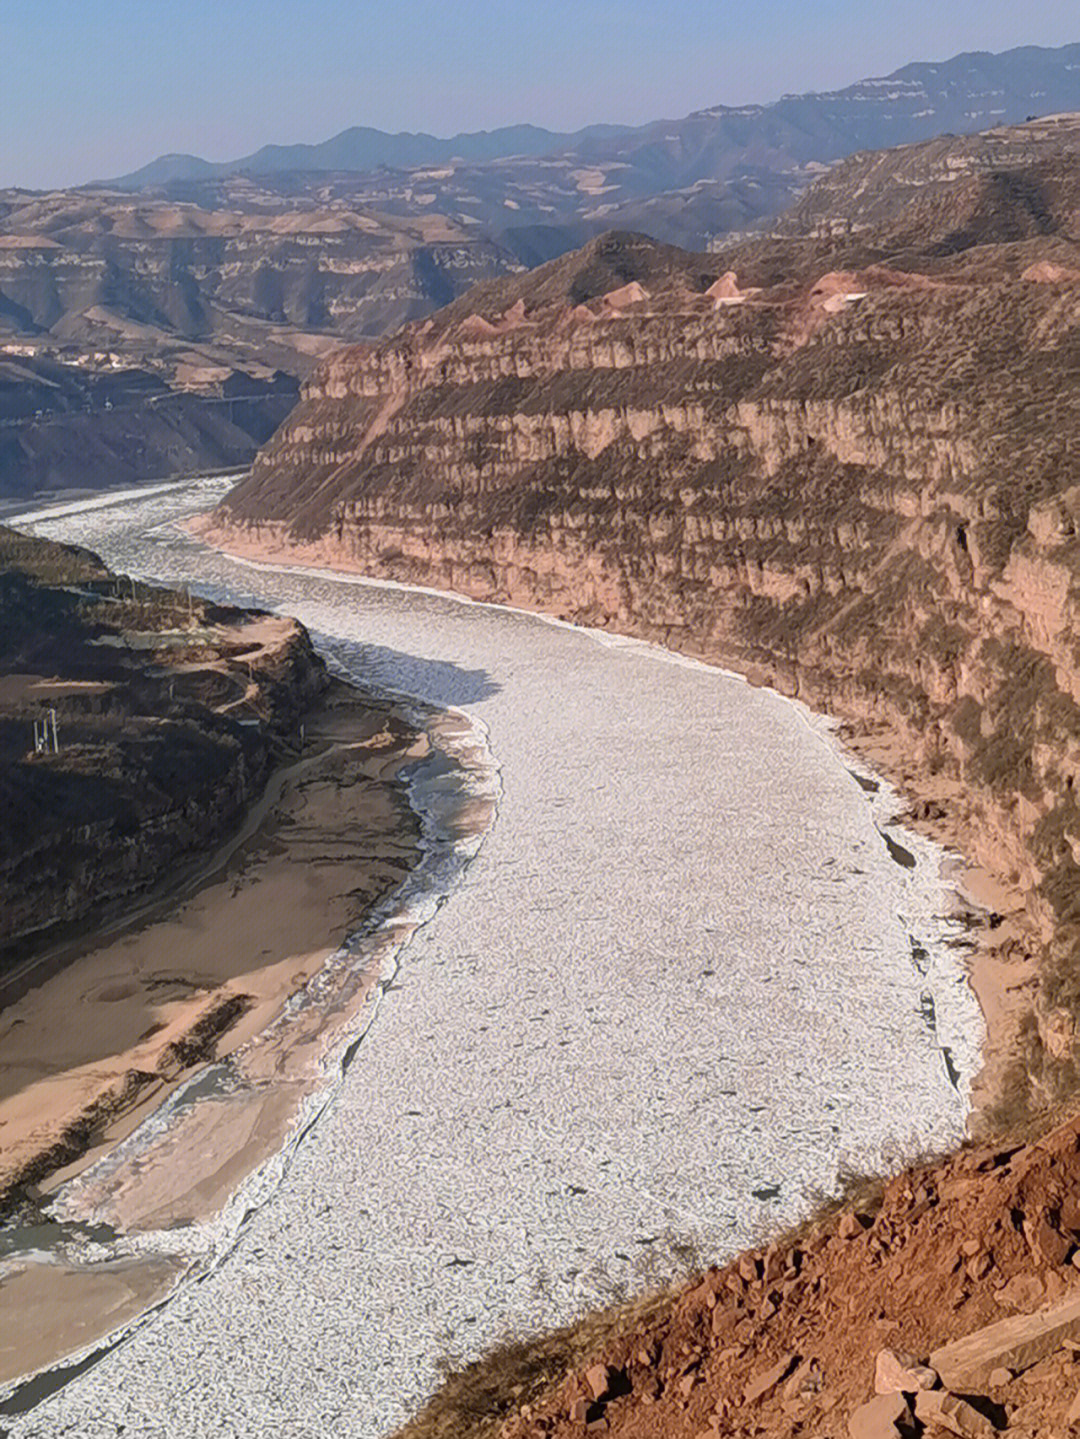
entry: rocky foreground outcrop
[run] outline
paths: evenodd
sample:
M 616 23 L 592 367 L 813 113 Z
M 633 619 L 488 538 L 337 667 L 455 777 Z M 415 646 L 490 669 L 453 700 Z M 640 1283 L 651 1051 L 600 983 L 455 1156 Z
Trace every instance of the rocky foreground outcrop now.
M 642 1439 L 892 1439 L 925 1434 L 930 1439 L 992 1439 L 1001 1431 L 1015 1439 L 1064 1439 L 1080 1425 L 1080 1122 L 1072 1120 L 1038 1143 L 975 1146 L 940 1164 L 908 1171 L 798 1231 L 699 1274 L 681 1290 L 590 1319 L 534 1342 L 510 1344 L 461 1372 L 397 1438 L 579 1439 L 588 1433 Z
M 799 1231 L 702 1272 L 680 1289 L 599 1315 L 539 1340 L 509 1345 L 459 1372 L 397 1439 L 571 1439 L 600 1434 L 626 1439 L 898 1439 L 908 1436 L 969 1439 L 1066 1439 L 1080 1424 L 1080 1122 L 1072 1120 L 1036 1144 L 1002 1143 L 972 1147 L 936 1166 L 914 1168 Z
M 283 751 L 295 749 L 301 716 L 328 681 L 303 627 L 293 621 L 228 609 L 115 576 L 92 554 L 0 529 L 0 806 L 10 821 L 0 827 L 0 994 L 5 1002 L 42 972 L 38 958 L 84 931 L 88 921 L 119 910 L 211 850 L 245 815 Z
M 1024 912 L 993 931 L 999 960 L 1036 955 L 1041 983 L 1013 1055 L 1012 1089 L 1029 1084 L 1040 1101 L 1072 1089 L 1077 1078 L 1080 989 L 1080 474 L 1080 247 L 1074 241 L 1080 123 L 1074 119 L 961 142 L 952 166 L 942 141 L 895 153 L 886 169 L 893 201 L 870 206 L 865 158 L 835 168 L 781 235 L 720 256 L 693 256 L 634 235 L 611 235 L 530 275 L 482 286 L 434 318 L 371 350 L 346 350 L 324 363 L 306 384 L 300 404 L 210 524 L 225 544 L 316 559 L 632 633 L 743 671 L 848 721 L 848 733 L 913 796 L 913 816 L 1024 893 Z M 937 176 L 923 248 L 911 238 L 909 196 L 928 168 Z M 874 219 L 846 236 L 822 218 L 871 207 Z M 941 174 L 961 172 L 948 210 Z

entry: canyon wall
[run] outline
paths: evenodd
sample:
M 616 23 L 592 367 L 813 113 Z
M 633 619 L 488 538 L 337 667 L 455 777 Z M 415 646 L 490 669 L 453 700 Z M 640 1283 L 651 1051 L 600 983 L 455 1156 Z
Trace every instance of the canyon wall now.
M 344 350 L 309 379 L 300 404 L 210 524 L 217 540 L 545 611 L 580 623 L 628 632 L 739 670 L 848 721 L 848 737 L 891 773 L 913 798 L 913 816 L 1026 895 L 1026 912 L 999 930 L 1000 953 L 1037 953 L 1041 988 L 1014 1057 L 1044 1100 L 1076 1083 L 1080 1002 L 1080 476 L 1080 268 L 1061 264 L 1069 241 L 1056 237 L 1053 263 L 1028 239 L 894 265 L 861 234 L 841 269 L 834 240 L 817 252 L 807 235 L 790 242 L 789 268 L 776 281 L 778 241 L 723 257 L 694 256 L 618 234 L 523 278 L 492 284 L 374 350 Z
M 234 371 L 201 392 L 170 388 L 158 374 L 142 369 L 101 369 L 24 355 L 6 356 L 0 350 L 0 503 L 73 487 L 83 490 L 127 486 L 186 475 L 223 472 L 250 464 L 260 444 L 269 439 L 298 398 L 299 384 L 293 377 L 280 372 L 264 380 Z
M 284 753 L 295 750 L 299 721 L 328 679 L 304 629 L 294 621 L 233 610 L 116 578 L 93 555 L 0 530 L 0 803 L 20 821 L 0 832 L 0 995 L 6 1003 L 17 993 L 32 961 L 50 945 L 78 940 L 89 920 L 120 913 L 170 874 L 177 880 L 240 824 Z M 35 752 L 34 726 L 48 725 L 46 745 Z M 57 744 L 54 751 L 50 710 L 55 714 Z
M 409 220 L 357 212 L 353 197 L 336 198 L 325 185 L 298 196 L 238 179 L 215 187 L 202 204 L 97 191 L 0 191 L 0 499 L 59 488 L 97 489 L 246 465 L 295 403 L 299 378 L 342 340 L 383 333 L 454 299 L 479 280 L 521 268 L 515 256 L 451 220 L 420 211 Z
M 420 206 L 409 224 L 380 214 L 357 213 L 353 195 L 337 202 L 313 185 L 301 197 L 263 189 L 249 181 L 234 181 L 206 197 L 206 205 L 158 197 L 137 198 L 108 191 L 0 191 L 0 334 L 50 337 L 55 343 L 132 352 L 215 343 L 238 357 L 277 363 L 290 349 L 303 356 L 308 332 L 351 338 L 381 333 L 444 304 L 478 281 L 518 267 L 512 255 L 443 216 L 426 216 Z

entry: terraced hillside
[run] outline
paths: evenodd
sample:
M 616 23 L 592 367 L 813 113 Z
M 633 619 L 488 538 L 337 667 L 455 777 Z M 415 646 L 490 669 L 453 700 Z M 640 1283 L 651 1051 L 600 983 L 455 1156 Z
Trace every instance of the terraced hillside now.
M 830 92 L 785 96 L 768 104 L 714 107 L 636 127 L 600 124 L 568 136 L 527 126 L 445 139 L 353 128 L 319 145 L 273 145 L 229 163 L 172 154 L 116 181 L 50 193 L 15 188 L 0 192 L 0 358 L 13 366 L 0 383 L 26 400 L 29 417 L 0 420 L 0 499 L 41 489 L 98 487 L 243 465 L 284 416 L 296 383 L 341 343 L 377 339 L 452 302 L 478 283 L 542 264 L 613 228 L 644 232 L 665 243 L 712 250 L 731 235 L 766 229 L 829 164 L 858 150 L 1080 108 L 1080 46 L 960 55 L 945 62 L 916 64 Z M 168 389 L 167 402 L 109 410 L 94 401 L 102 382 L 134 370 Z M 50 363 L 65 368 L 57 391 L 21 371 Z M 93 425 L 74 419 L 64 396 L 79 390 Z

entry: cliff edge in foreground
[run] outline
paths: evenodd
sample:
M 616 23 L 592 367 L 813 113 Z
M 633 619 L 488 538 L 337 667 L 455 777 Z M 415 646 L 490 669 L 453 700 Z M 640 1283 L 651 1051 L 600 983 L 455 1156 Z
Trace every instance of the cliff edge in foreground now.
M 395 1439 L 573 1439 L 598 1433 L 629 1439 L 970 1439 L 1066 1439 L 1080 1428 L 1080 1279 L 1074 1259 L 1080 1242 L 1080 1122 L 1073 1120 L 1036 1143 L 1003 1142 L 970 1148 L 937 1165 L 914 1168 L 883 1184 L 868 1185 L 841 1210 L 718 1267 L 708 1268 L 675 1290 L 601 1313 L 541 1339 L 506 1345 L 456 1374 Z

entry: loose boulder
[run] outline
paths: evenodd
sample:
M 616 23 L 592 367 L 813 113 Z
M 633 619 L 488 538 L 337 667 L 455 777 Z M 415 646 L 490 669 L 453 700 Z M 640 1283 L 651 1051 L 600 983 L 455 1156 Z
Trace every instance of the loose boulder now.
M 917 1357 L 906 1352 L 885 1348 L 878 1353 L 875 1368 L 875 1392 L 879 1395 L 901 1392 L 908 1393 L 934 1389 L 938 1382 L 938 1375 L 934 1369 L 919 1362 Z
M 585 1374 L 585 1382 L 593 1399 L 598 1402 L 603 1402 L 610 1398 L 617 1382 L 618 1374 L 612 1367 L 604 1364 L 598 1364 L 589 1368 Z
M 963 1399 L 945 1391 L 923 1392 L 915 1395 L 915 1416 L 923 1424 L 934 1425 L 961 1439 L 995 1439 L 999 1432 L 995 1425 Z
M 1019 1315 L 996 1323 L 940 1348 L 930 1355 L 930 1364 L 937 1372 L 946 1388 L 963 1393 L 979 1392 L 989 1381 L 990 1374 L 1000 1366 L 1020 1373 L 1061 1347 L 1068 1340 L 1080 1339 L 1080 1297 L 1074 1297 L 1033 1314 Z
M 848 1421 L 848 1439 L 899 1439 L 913 1423 L 912 1411 L 901 1393 L 879 1395 L 853 1412 Z
M 745 1386 L 744 1401 L 748 1404 L 754 1403 L 777 1387 L 792 1371 L 798 1363 L 800 1356 L 793 1353 L 787 1355 L 769 1369 L 758 1375 Z

